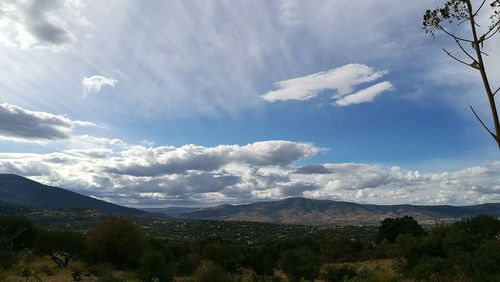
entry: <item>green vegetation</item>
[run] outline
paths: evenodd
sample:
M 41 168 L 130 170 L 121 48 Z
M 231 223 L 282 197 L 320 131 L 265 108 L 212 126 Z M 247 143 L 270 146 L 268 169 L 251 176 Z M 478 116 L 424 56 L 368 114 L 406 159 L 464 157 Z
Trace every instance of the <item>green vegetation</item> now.
M 315 281 L 500 281 L 500 221 L 490 216 L 479 216 L 448 224 L 442 223 L 424 229 L 411 217 L 386 219 L 376 228 L 290 226 L 239 222 L 197 221 L 189 222 L 198 228 L 198 238 L 190 235 L 180 239 L 180 233 L 173 239 L 170 233 L 160 235 L 150 222 L 116 217 L 104 217 L 96 224 L 87 227 L 83 233 L 60 228 L 52 229 L 36 228 L 28 218 L 20 216 L 2 216 L 0 220 L 0 279 L 9 280 L 45 281 L 56 277 L 63 280 L 86 281 Z M 241 239 L 245 233 L 251 232 L 260 239 L 249 242 Z M 184 227 L 190 224 L 176 222 Z M 224 234 L 231 234 L 224 239 Z

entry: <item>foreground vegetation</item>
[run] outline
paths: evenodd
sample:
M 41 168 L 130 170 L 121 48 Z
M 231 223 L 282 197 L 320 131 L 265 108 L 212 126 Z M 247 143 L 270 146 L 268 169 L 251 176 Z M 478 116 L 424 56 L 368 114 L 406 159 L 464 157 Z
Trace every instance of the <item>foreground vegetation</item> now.
M 385 219 L 377 228 L 341 228 L 336 231 L 332 228 L 316 228 L 291 226 L 289 230 L 302 230 L 303 232 L 284 232 L 287 226 L 266 225 L 204 221 L 196 222 L 198 237 L 187 236 L 183 240 L 180 235 L 173 239 L 166 236 L 160 236 L 155 224 L 138 224 L 130 219 L 115 217 L 101 217 L 99 223 L 83 232 L 58 226 L 54 228 L 35 226 L 28 217 L 12 215 L 0 217 L 0 280 L 24 281 L 173 281 L 314 281 L 500 281 L 500 221 L 490 216 L 480 216 L 449 224 L 443 223 L 424 229 L 411 217 Z M 240 234 L 226 238 L 214 236 L 213 226 L 221 234 Z M 250 240 L 252 234 L 266 238 L 258 241 Z M 260 228 L 265 228 L 266 232 L 256 232 Z

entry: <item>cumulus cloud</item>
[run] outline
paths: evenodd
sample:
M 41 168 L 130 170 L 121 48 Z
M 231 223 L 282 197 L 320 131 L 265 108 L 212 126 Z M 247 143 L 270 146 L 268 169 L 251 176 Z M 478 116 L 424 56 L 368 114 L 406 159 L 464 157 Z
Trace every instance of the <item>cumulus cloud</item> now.
M 446 204 L 461 205 L 500 201 L 500 162 L 491 162 L 478 166 L 452 171 L 425 173 L 396 166 L 390 167 L 359 163 L 325 163 L 294 167 L 294 162 L 321 150 L 312 145 L 287 141 L 265 141 L 242 146 L 236 145 L 224 145 L 212 147 L 189 145 L 178 147 L 156 147 L 150 148 L 122 143 L 118 146 L 110 139 L 99 138 L 91 147 L 84 149 L 69 149 L 58 152 L 39 154 L 0 153 L 0 172 L 21 174 L 44 183 L 65 188 L 120 204 L 136 206 L 154 206 L 177 205 L 202 206 L 226 203 L 245 203 L 263 200 L 274 200 L 295 196 L 378 204 L 410 203 L 415 204 Z M 288 158 L 276 158 L 276 154 L 295 151 Z
M 352 94 L 354 88 L 359 85 L 377 80 L 386 74 L 388 71 L 377 71 L 370 67 L 360 64 L 348 64 L 341 67 L 335 68 L 327 71 L 282 81 L 275 83 L 278 88 L 277 90 L 270 91 L 260 97 L 263 99 L 270 102 L 292 100 L 297 100 L 302 101 L 311 99 L 319 95 L 322 91 L 329 90 L 336 91 L 331 97 L 343 106 L 347 105 L 373 101 L 373 99 L 384 91 L 392 88 L 392 84 L 387 81 L 382 82 L 364 89 Z
M 81 82 L 85 94 L 92 93 L 96 93 L 100 91 L 102 87 L 109 86 L 114 87 L 115 85 L 118 81 L 115 79 L 99 75 L 93 75 L 95 76 L 88 77 L 84 77 Z
M 70 137 L 70 133 L 75 126 L 95 126 L 95 124 L 90 122 L 78 121 L 72 120 L 64 116 L 51 114 L 46 112 L 34 111 L 27 110 L 17 106 L 4 103 L 0 105 L 0 139 L 5 139 L 15 141 L 35 142 L 38 141 L 49 140 L 66 139 Z
M 428 173 L 405 169 L 397 166 L 390 167 L 359 163 L 324 163 L 296 166 L 296 162 L 320 153 L 323 149 L 312 144 L 282 140 L 261 141 L 243 145 L 222 145 L 209 147 L 190 144 L 182 146 L 159 146 L 146 142 L 139 145 L 131 145 L 119 139 L 105 138 L 86 135 L 75 135 L 71 130 L 76 126 L 94 125 L 87 122 L 75 121 L 63 116 L 26 110 L 9 104 L 0 104 L 0 138 L 23 141 L 64 139 L 64 148 L 50 153 L 0 153 L 0 173 L 13 173 L 23 175 L 50 185 L 67 188 L 95 197 L 125 205 L 142 206 L 183 205 L 213 205 L 223 203 L 246 203 L 261 200 L 274 200 L 295 196 L 382 204 L 405 203 L 428 204 L 471 204 L 500 201 L 500 162 L 492 162 L 459 170 Z
M 378 96 L 385 91 L 392 89 L 393 88 L 393 84 L 387 81 L 383 81 L 385 82 L 381 82 L 352 94 L 347 95 L 337 100 L 335 103 L 340 106 L 345 106 L 367 102 L 373 102 L 374 98 Z
M 294 172 L 294 173 L 299 174 L 329 174 L 333 172 L 331 171 L 324 166 L 322 165 L 308 165 L 297 168 Z
M 312 144 L 278 140 L 252 143 L 243 146 L 235 145 L 221 145 L 214 147 L 207 147 L 192 145 L 185 145 L 181 147 L 163 146 L 154 148 L 141 146 L 134 146 L 122 152 L 121 156 L 112 159 L 112 165 L 105 170 L 112 173 L 136 176 L 156 176 L 166 174 L 183 173 L 190 170 L 209 171 L 216 170 L 226 165 L 233 163 L 238 163 L 256 166 L 286 166 L 298 159 L 315 155 L 322 150 Z
M 21 1 L 5 1 L 0 4 L 0 18 L 4 43 L 19 47 L 24 49 L 36 47 L 41 48 L 48 48 L 56 50 L 66 46 L 74 41 L 74 35 L 70 32 L 69 27 L 76 25 L 82 25 L 86 24 L 86 20 L 81 16 L 79 10 L 84 6 L 81 1 L 59 0 L 44 0 L 40 1 L 36 0 Z

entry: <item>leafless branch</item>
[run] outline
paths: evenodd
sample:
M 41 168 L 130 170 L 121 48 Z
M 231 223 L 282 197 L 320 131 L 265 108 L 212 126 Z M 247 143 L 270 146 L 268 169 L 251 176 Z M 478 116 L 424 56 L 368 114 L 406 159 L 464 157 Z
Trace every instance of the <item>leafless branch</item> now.
M 487 0 L 483 0 L 483 1 L 477 10 L 473 15 L 474 18 L 480 11 L 484 5 L 486 1 Z
M 471 43 L 473 42 L 472 40 L 459 37 L 450 32 L 445 29 L 440 25 L 439 24 L 439 29 L 446 33 L 446 34 L 450 36 L 456 40 L 458 40 Z
M 496 94 L 500 89 L 500 86 L 495 92 L 494 91 L 492 95 L 495 96 Z
M 478 120 L 489 134 L 496 140 L 496 136 L 484 123 L 477 114 L 471 105 L 470 106 L 470 107 L 473 113 Z
M 471 19 L 467 18 L 466 18 L 457 24 L 458 26 Z
M 500 20 L 496 22 L 485 34 L 481 36 L 482 40 L 481 41 L 483 42 L 489 39 L 495 35 L 499 30 L 500 32 Z M 496 29 L 493 33 L 489 34 L 489 33 L 495 29 Z
M 459 62 L 470 67 L 475 68 L 477 68 L 474 65 L 475 61 L 471 64 L 468 63 L 454 56 L 449 52 L 445 49 L 443 47 L 443 51 L 449 56 Z
M 462 45 L 461 46 L 460 41 L 456 40 L 455 41 L 462 51 L 470 58 L 475 62 L 478 61 L 471 55 L 470 55 L 468 51 L 464 49 Z

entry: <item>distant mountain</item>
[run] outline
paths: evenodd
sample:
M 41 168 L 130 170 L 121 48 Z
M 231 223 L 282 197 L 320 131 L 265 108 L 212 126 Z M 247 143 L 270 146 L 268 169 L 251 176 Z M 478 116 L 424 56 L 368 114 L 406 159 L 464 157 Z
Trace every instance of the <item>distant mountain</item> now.
M 438 206 L 400 205 L 374 205 L 332 201 L 328 200 L 318 200 L 303 198 L 289 198 L 281 201 L 265 202 L 260 202 L 244 205 L 223 205 L 177 215 L 182 218 L 239 221 L 249 221 L 291 224 L 329 224 L 364 225 L 377 224 L 386 217 L 400 217 L 406 215 L 412 216 L 422 223 L 432 223 L 438 220 L 452 220 L 484 214 L 500 217 L 500 203 L 471 206 L 448 206 L 444 205 Z
M 93 209 L 103 213 L 116 215 L 129 216 L 147 214 L 147 212 L 114 204 L 76 193 L 65 189 L 47 186 L 37 182 L 17 175 L 9 174 L 0 174 L 0 206 L 12 206 L 38 210 L 48 210 L 65 209 L 84 208 Z
M 169 216 L 175 216 L 183 214 L 188 213 L 194 212 L 200 210 L 201 208 L 180 207 L 179 207 L 169 207 L 165 208 L 142 208 L 140 209 L 151 213 L 168 215 Z

